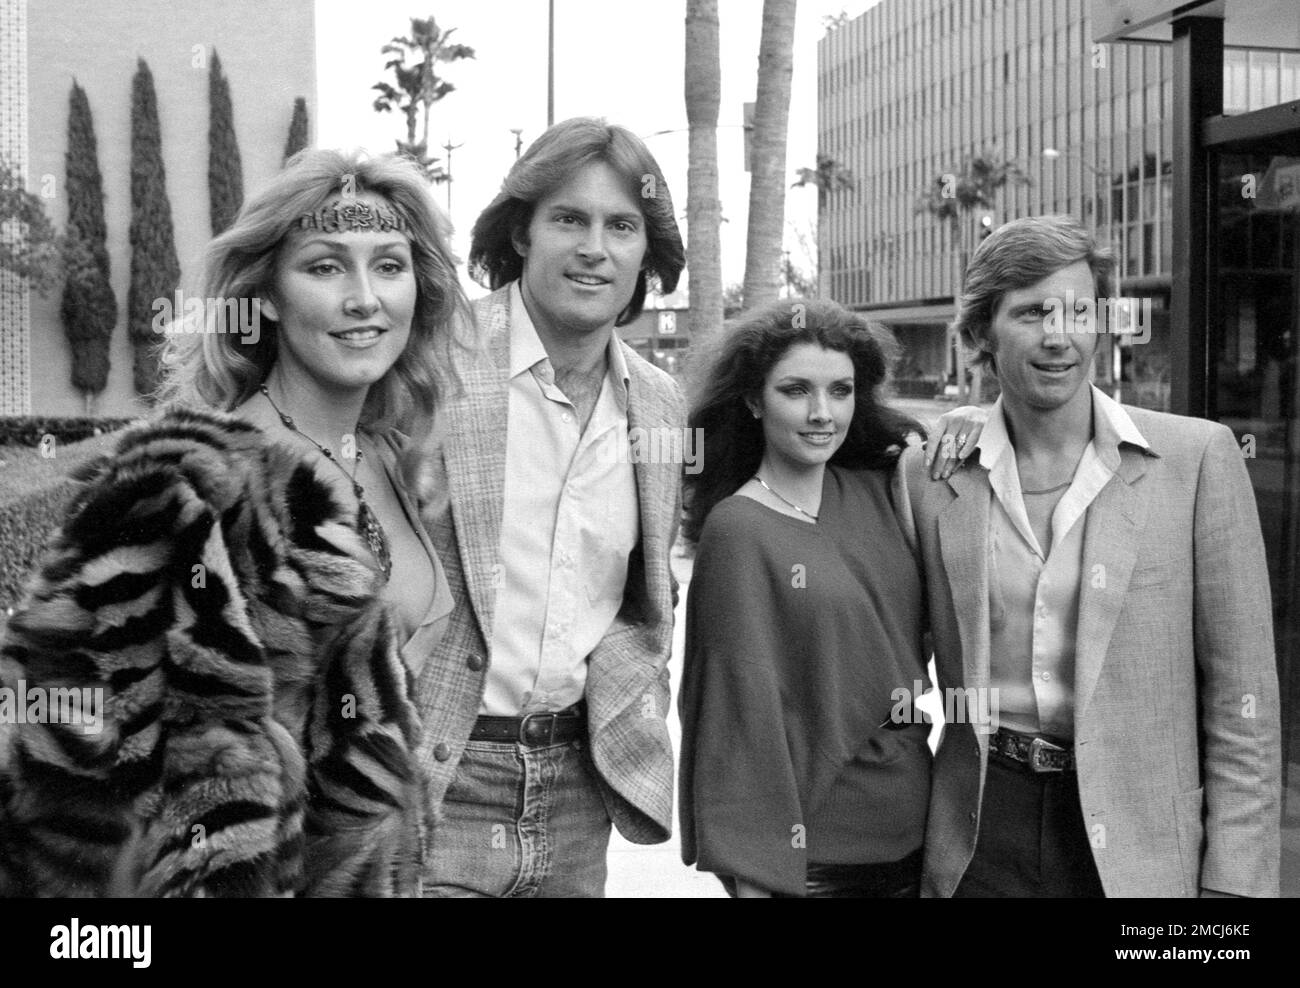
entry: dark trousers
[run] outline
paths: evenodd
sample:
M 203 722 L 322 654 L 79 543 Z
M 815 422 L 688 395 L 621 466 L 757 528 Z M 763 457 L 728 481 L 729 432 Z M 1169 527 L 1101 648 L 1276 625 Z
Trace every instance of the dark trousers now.
M 1104 891 L 1093 860 L 1079 799 L 1076 772 L 1034 773 L 1019 763 L 991 753 L 985 784 L 978 837 L 973 857 L 953 896 L 958 897 L 1104 897 Z

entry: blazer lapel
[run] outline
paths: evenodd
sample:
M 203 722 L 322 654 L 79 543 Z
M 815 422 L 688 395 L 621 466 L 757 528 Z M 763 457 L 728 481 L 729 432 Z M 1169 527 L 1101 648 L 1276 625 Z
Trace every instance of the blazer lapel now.
M 1124 603 L 1136 558 L 1138 536 L 1144 524 L 1148 505 L 1147 500 L 1136 485 L 1146 468 L 1144 454 L 1135 448 L 1126 446 L 1121 449 L 1121 467 L 1088 507 L 1080 582 L 1079 612 L 1076 641 L 1075 698 L 1075 722 L 1077 726 L 1095 688 L 1116 624 Z
M 639 504 L 639 515 L 644 544 L 644 534 L 653 531 L 665 514 L 661 507 L 665 503 L 671 506 L 675 501 L 675 491 L 672 485 L 679 482 L 678 472 L 668 465 L 641 462 L 645 457 L 633 457 Z M 646 430 L 666 429 L 672 425 L 668 417 L 669 409 L 661 403 L 650 400 L 650 382 L 645 380 L 639 362 L 626 354 L 629 373 L 628 428 Z M 653 587 L 649 570 L 651 562 L 645 559 L 647 587 Z M 668 435 L 664 432 L 659 434 L 661 440 Z M 655 434 L 647 431 L 648 437 Z
M 503 503 L 508 405 L 510 299 L 508 287 L 475 304 L 475 311 L 486 348 L 462 374 L 462 394 L 448 409 L 449 438 L 446 457 L 451 506 L 457 542 L 469 595 L 486 640 L 491 638 Z
M 989 604 L 987 546 L 991 491 L 985 470 L 969 465 L 954 473 L 948 482 L 958 497 L 945 507 L 939 517 L 940 552 L 947 576 L 961 643 L 965 687 L 986 688 L 989 675 Z

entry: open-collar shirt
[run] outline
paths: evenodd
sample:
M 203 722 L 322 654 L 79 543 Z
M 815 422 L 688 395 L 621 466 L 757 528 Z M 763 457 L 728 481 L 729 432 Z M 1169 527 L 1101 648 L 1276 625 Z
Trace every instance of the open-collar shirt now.
M 1148 450 L 1148 445 L 1122 406 L 1092 385 L 1093 438 L 1086 447 L 1068 488 L 1052 512 L 1051 546 L 1041 547 L 1029 521 L 1019 480 L 1015 450 L 1008 431 L 1001 398 L 995 403 L 979 442 L 979 466 L 987 471 L 992 492 L 988 539 L 988 567 L 990 603 L 990 670 L 991 708 L 998 711 L 998 725 L 1014 730 L 1044 734 L 1064 740 L 1073 739 L 1074 673 L 1080 589 L 1084 580 L 1106 580 L 1106 573 L 1082 573 L 1085 520 L 1089 507 L 1120 466 L 1120 446 L 1126 442 Z

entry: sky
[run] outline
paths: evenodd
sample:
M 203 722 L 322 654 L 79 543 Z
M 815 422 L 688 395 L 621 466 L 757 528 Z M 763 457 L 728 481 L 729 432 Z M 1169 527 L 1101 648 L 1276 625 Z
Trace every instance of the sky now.
M 525 147 L 546 128 L 547 2 L 536 0 L 316 0 L 318 117 L 314 125 L 317 146 L 389 151 L 406 130 L 401 114 L 375 112 L 373 85 L 386 77 L 381 47 L 395 36 L 408 35 L 410 17 L 434 15 L 441 28 L 455 28 L 454 40 L 476 48 L 476 58 L 447 65 L 444 75 L 457 89 L 433 107 L 429 143 L 461 145 L 451 152 L 451 216 L 455 229 L 454 249 L 462 258 L 468 254 L 468 235 L 476 217 L 494 196 L 515 157 L 515 128 L 521 129 Z M 600 116 L 642 135 L 661 165 L 684 229 L 688 136 L 683 92 L 685 0 L 556 0 L 555 120 L 582 115 Z M 742 104 L 755 98 L 762 0 L 719 0 L 722 97 L 718 131 L 724 285 L 743 281 L 749 177 L 743 168 Z M 843 11 L 854 17 L 879 0 L 799 0 L 796 30 L 787 170 L 793 183 L 797 168 L 816 164 L 816 45 L 825 32 L 821 18 Z M 812 263 L 796 232 L 812 243 L 816 217 L 816 189 L 790 189 L 787 196 L 787 246 L 796 265 L 810 271 Z M 437 187 L 439 202 L 446 208 L 448 186 Z

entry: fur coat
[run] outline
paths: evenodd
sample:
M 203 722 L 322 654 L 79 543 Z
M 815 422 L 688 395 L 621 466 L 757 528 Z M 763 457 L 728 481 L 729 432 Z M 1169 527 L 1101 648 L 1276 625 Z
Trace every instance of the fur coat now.
M 40 716 L 0 718 L 0 727 L 0 895 L 53 896 L 393 896 L 418 894 L 425 807 L 423 778 L 414 756 L 419 726 L 389 609 L 377 596 L 382 581 L 349 513 L 314 473 L 313 462 L 243 421 L 213 411 L 173 410 L 124 434 L 114 453 L 84 468 L 66 520 L 0 648 L 0 685 L 14 701 L 76 689 L 101 699 L 101 724 L 39 722 Z

